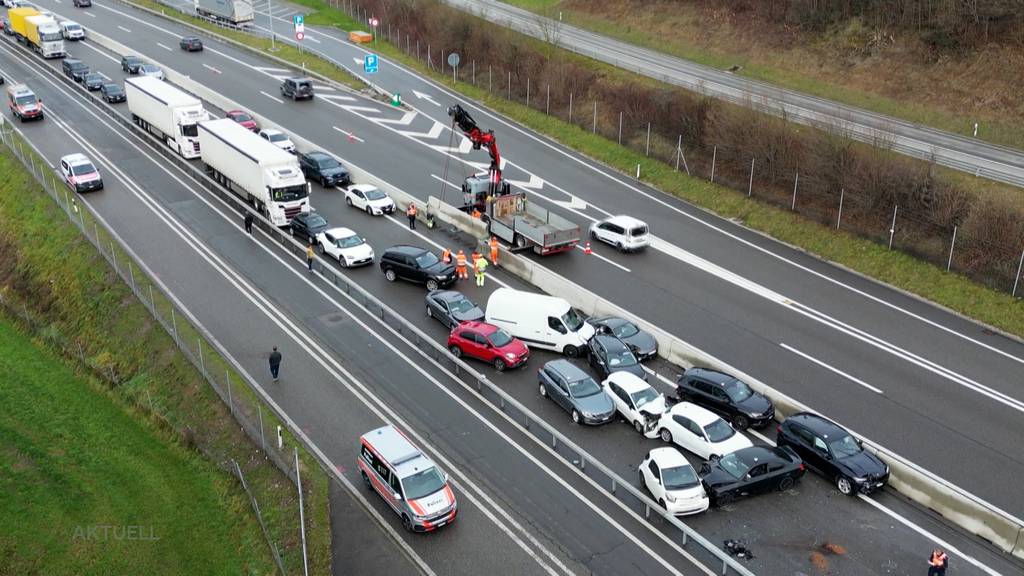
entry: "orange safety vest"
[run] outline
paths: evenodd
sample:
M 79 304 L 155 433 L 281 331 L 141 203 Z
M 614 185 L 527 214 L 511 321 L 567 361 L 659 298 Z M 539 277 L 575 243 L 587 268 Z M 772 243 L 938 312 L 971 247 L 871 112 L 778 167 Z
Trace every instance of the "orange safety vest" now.
M 410 205 L 407 209 L 407 213 L 406 211 L 407 216 L 411 216 L 413 217 L 417 215 L 417 209 L 415 205 Z
M 935 567 L 940 567 L 944 565 L 948 556 L 944 553 L 938 555 L 932 554 L 930 561 L 930 564 Z
M 461 252 L 457 254 L 456 258 L 458 267 L 463 268 L 466 266 L 466 256 Z
M 473 219 L 479 219 L 481 215 L 481 214 L 478 209 L 474 209 L 471 215 Z
M 492 252 L 497 251 L 498 247 L 498 244 L 496 239 L 497 238 L 492 236 L 489 242 L 489 245 Z
M 442 253 L 441 259 L 445 264 L 450 263 L 451 259 L 451 255 L 450 251 L 446 248 L 445 248 Z

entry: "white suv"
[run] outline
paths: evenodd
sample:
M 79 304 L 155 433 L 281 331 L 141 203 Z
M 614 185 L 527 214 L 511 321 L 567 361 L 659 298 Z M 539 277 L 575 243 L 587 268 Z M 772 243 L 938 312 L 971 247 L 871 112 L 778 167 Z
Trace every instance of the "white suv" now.
M 607 218 L 591 225 L 590 230 L 591 237 L 614 246 L 621 251 L 638 251 L 647 247 L 650 242 L 649 228 L 644 222 L 629 216 L 620 215 Z
M 79 193 L 103 189 L 104 185 L 101 176 L 89 158 L 80 153 L 63 156 L 60 160 L 60 171 L 66 183 L 74 190 Z
M 86 36 L 84 28 L 78 23 L 71 21 L 60 21 L 60 28 L 62 36 L 67 40 L 83 40 Z

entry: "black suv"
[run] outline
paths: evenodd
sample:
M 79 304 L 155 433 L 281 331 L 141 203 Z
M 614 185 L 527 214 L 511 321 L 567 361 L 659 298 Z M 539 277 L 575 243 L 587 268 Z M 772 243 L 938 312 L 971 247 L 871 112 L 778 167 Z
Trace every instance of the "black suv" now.
M 190 52 L 203 50 L 203 44 L 200 38 L 193 36 L 188 36 L 180 39 L 179 43 L 180 49 Z
M 280 87 L 281 94 L 286 97 L 296 100 L 307 99 L 312 99 L 314 95 L 312 79 L 308 78 L 286 78 L 283 82 Z
M 124 55 L 121 60 L 121 66 L 123 71 L 130 74 L 139 74 L 141 67 L 145 62 L 140 57 L 132 55 Z
M 751 426 L 758 428 L 766 426 L 774 420 L 774 407 L 770 399 L 754 391 L 744 382 L 728 374 L 705 368 L 694 367 L 686 371 L 677 382 L 677 396 L 682 401 L 689 401 L 702 406 L 730 420 L 736 429 L 744 430 Z
M 380 259 L 380 267 L 387 280 L 392 282 L 399 278 L 412 282 L 423 284 L 431 291 L 450 286 L 456 281 L 455 265 L 442 263 L 436 255 L 425 249 L 413 246 L 400 245 L 387 249 Z
M 298 155 L 300 166 L 307 179 L 317 180 L 324 188 L 338 185 L 348 186 L 351 182 L 349 173 L 337 160 L 327 153 L 320 151 L 314 151 Z
M 93 4 L 91 4 L 91 0 L 73 0 L 73 5 L 76 7 L 89 7 Z
M 301 212 L 292 219 L 290 226 L 290 233 L 300 239 L 306 239 L 310 243 L 316 243 L 316 236 L 328 228 L 328 222 L 316 212 Z
M 80 60 L 76 59 L 67 58 L 62 61 L 62 70 L 65 75 L 71 78 L 76 82 L 81 82 L 85 75 L 87 75 L 90 71 L 89 66 Z
M 109 103 L 126 102 L 126 95 L 122 87 L 115 83 L 105 83 L 100 88 L 101 96 Z
M 888 466 L 871 453 L 865 451 L 860 442 L 838 424 L 814 414 L 804 412 L 791 415 L 777 428 L 777 444 L 792 449 L 810 466 L 834 482 L 838 490 L 845 495 L 854 495 L 858 492 L 867 493 L 880 489 L 887 481 L 890 473 Z
M 597 334 L 591 338 L 588 344 L 588 360 L 591 366 L 597 370 L 602 380 L 606 378 L 613 372 L 628 372 L 646 381 L 647 376 L 645 371 L 630 348 L 616 337 L 605 334 Z
M 96 72 L 90 72 L 82 77 L 81 82 L 88 91 L 93 91 L 100 90 L 105 82 L 108 80 L 102 73 Z

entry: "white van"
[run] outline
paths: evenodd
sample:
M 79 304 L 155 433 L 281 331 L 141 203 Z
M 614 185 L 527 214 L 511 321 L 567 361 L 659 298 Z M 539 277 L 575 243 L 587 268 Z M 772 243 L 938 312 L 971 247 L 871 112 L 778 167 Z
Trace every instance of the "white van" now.
M 499 288 L 492 293 L 486 306 L 485 317 L 486 322 L 499 326 L 531 347 L 547 349 L 563 353 L 568 356 L 574 357 L 584 353 L 587 343 L 595 333 L 594 327 L 585 322 L 577 311 L 564 299 L 541 294 L 532 293 L 505 288 Z

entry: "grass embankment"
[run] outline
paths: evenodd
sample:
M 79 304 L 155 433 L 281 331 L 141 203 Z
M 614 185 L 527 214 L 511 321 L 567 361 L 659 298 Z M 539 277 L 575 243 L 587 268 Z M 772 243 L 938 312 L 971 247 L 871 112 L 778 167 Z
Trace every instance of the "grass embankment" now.
M 913 35 L 870 29 L 856 20 L 817 36 L 776 28 L 729 15 L 729 10 L 692 2 L 640 4 L 632 0 L 589 2 L 554 0 L 501 0 L 506 3 L 555 19 L 584 29 L 721 70 L 733 70 L 735 74 L 965 136 L 972 136 L 975 122 L 981 123 L 977 138 L 993 143 L 1024 149 L 1024 109 L 1020 108 L 1012 80 L 1024 70 L 1024 60 L 1011 49 L 993 46 L 969 53 L 934 55 L 928 52 Z M 786 42 L 795 37 L 799 42 Z
M 0 372 L 5 375 L 0 397 L 6 415 L 0 421 L 0 549 L 4 549 L 5 574 L 69 574 L 96 573 L 125 574 L 271 574 L 275 566 L 244 495 L 234 486 L 231 478 L 132 414 L 96 380 L 75 371 L 0 320 Z
M 116 401 L 136 419 L 168 432 L 168 442 L 172 432 L 181 446 L 198 448 L 209 470 L 238 462 L 262 511 L 271 540 L 277 544 L 288 573 L 300 573 L 302 563 L 299 533 L 297 494 L 289 480 L 249 441 L 220 399 L 177 348 L 172 338 L 161 328 L 99 254 L 12 156 L 0 153 L 0 290 L 9 307 L 31 316 L 36 338 L 68 357 L 74 357 L 82 369 L 109 386 L 108 401 Z M 235 514 L 231 538 L 211 540 L 245 562 L 252 562 L 261 574 L 270 554 L 243 489 L 224 471 L 209 489 L 215 491 L 222 510 Z M 327 477 L 311 457 L 303 452 L 306 526 L 311 572 L 322 575 L 330 572 L 330 531 Z M 14 528 L 0 534 L 5 565 L 16 554 L 21 561 L 35 561 L 36 553 Z M 154 489 L 152 493 L 166 500 L 182 495 L 174 504 L 184 514 L 204 515 L 205 503 L 182 492 L 167 492 L 165 497 Z M 246 573 L 246 564 L 240 563 L 232 570 L 103 570 L 98 567 L 92 573 Z M 252 402 L 253 394 L 234 373 L 236 406 Z M 207 347 L 205 353 L 207 370 L 223 375 L 228 366 Z M 196 343 L 198 336 L 179 315 L 177 327 L 183 341 Z M 78 448 L 73 456 L 86 462 L 99 461 L 103 454 Z M 114 518 L 109 514 L 91 523 L 134 524 L 130 518 Z M 46 521 L 57 527 L 67 527 L 62 516 L 44 516 L 39 521 L 41 527 Z M 170 307 L 157 296 L 157 308 L 165 318 L 170 318 Z M 207 534 L 199 531 L 195 540 L 196 550 L 204 550 Z M 268 430 L 274 430 L 277 422 L 265 409 L 263 415 Z M 124 490 L 122 482 L 99 486 L 106 491 Z M 169 522 L 166 533 L 169 540 L 180 527 Z M 92 220 L 86 215 L 86 229 L 93 230 Z M 82 491 L 73 482 L 62 488 Z M 135 276 L 141 287 L 144 281 L 136 268 Z M 286 434 L 286 443 L 295 446 L 295 440 Z M 116 435 L 105 437 L 120 442 Z

